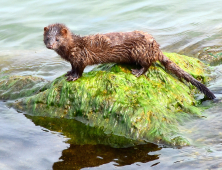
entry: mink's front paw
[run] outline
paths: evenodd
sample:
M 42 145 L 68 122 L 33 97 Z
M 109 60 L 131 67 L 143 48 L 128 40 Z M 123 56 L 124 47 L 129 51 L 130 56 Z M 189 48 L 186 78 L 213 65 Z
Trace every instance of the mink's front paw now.
M 65 74 L 66 77 L 70 76 L 72 74 L 72 70 L 70 71 L 68 71 L 67 74 Z
M 70 74 L 66 80 L 69 81 L 74 81 L 78 79 L 80 77 L 74 77 L 71 75 Z

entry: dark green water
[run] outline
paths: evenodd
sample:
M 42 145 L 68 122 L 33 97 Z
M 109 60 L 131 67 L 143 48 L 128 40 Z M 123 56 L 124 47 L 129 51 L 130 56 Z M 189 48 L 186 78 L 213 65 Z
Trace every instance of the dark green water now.
M 58 22 L 65 23 L 74 33 L 82 35 L 119 31 L 143 30 L 152 34 L 159 43 L 164 51 L 175 52 L 196 57 L 200 56 L 207 47 L 211 47 L 215 51 L 219 53 L 222 48 L 222 12 L 221 8 L 222 0 L 198 0 L 192 1 L 176 0 L 162 0 L 150 1 L 146 0 L 136 1 L 125 0 L 119 1 L 83 0 L 55 0 L 43 1 L 13 0 L 5 1 L 1 0 L 0 5 L 0 72 L 4 75 L 32 75 L 42 77 L 48 80 L 52 80 L 70 69 L 69 64 L 62 60 L 52 51 L 46 49 L 43 43 L 43 27 L 53 23 Z M 204 112 L 205 118 L 188 123 L 183 128 L 193 145 L 179 149 L 173 148 L 162 148 L 153 144 L 139 145 L 126 148 L 114 148 L 108 145 L 92 143 L 85 145 L 73 143 L 69 136 L 61 133 L 59 129 L 50 124 L 46 126 L 36 122 L 40 122 L 8 108 L 5 103 L 1 101 L 0 106 L 0 170 L 11 170 L 78 169 L 144 169 L 222 169 L 222 132 L 221 117 L 222 107 L 220 103 Z M 222 69 L 221 65 L 216 65 L 212 74 L 216 76 L 216 80 L 211 82 L 208 86 L 216 95 L 221 100 L 222 82 Z M 194 127 L 190 131 L 187 127 Z M 90 67 L 85 70 L 90 71 Z

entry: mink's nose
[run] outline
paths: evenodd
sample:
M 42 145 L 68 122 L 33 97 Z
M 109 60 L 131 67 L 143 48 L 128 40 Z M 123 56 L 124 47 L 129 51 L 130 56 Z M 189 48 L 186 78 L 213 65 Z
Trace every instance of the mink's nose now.
M 48 50 L 49 49 L 53 49 L 53 45 L 47 45 Z

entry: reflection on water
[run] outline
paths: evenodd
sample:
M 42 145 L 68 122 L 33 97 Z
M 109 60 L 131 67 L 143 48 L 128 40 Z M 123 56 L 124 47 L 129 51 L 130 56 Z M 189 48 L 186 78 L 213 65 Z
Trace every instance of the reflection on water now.
M 118 136 L 114 134 L 110 133 L 104 133 L 103 129 L 101 129 L 97 127 L 91 127 L 80 122 L 72 119 L 66 119 L 52 118 L 46 117 L 32 116 L 26 115 L 26 117 L 30 119 L 38 126 L 40 126 L 48 129 L 52 131 L 56 131 L 61 133 L 67 137 L 68 137 L 67 143 L 78 145 L 91 144 L 91 145 L 102 144 L 117 148 L 134 146 L 135 145 L 147 143 L 145 141 L 141 140 L 134 140 L 128 139 L 122 136 Z
M 105 134 L 102 130 L 95 127 L 86 126 L 82 123 L 75 120 L 51 118 L 25 115 L 26 117 L 32 120 L 37 126 L 41 126 L 50 130 L 57 131 L 69 138 L 66 142 L 71 144 L 69 148 L 63 150 L 62 155 L 57 162 L 53 164 L 53 169 L 78 169 L 86 167 L 90 167 L 99 166 L 113 161 L 115 166 L 121 166 L 130 165 L 134 163 L 139 162 L 146 163 L 158 159 L 158 155 L 149 155 L 149 152 L 153 152 L 162 149 L 154 144 L 148 143 L 141 145 L 144 141 L 133 141 L 124 137 L 118 136 L 111 134 Z
M 221 0 L 203 0 L 189 1 L 179 0 L 175 1 L 171 0 L 142 1 L 122 0 L 105 1 L 97 0 L 76 0 L 36 1 L 18 0 L 2 1 L 0 3 L 0 75 L 32 75 L 41 77 L 48 80 L 52 80 L 70 69 L 70 64 L 62 60 L 52 51 L 45 48 L 42 40 L 43 27 L 51 23 L 60 22 L 64 23 L 77 34 L 83 35 L 116 31 L 122 31 L 141 30 L 146 31 L 153 35 L 164 51 L 176 52 L 201 58 L 207 60 L 211 57 L 216 58 L 221 58 L 222 31 L 221 11 Z M 38 121 L 15 111 L 6 107 L 5 103 L 0 103 L 0 169 L 12 170 L 37 169 L 89 169 L 128 169 L 222 169 L 221 138 L 221 117 L 222 106 L 219 104 L 204 112 L 206 118 L 195 120 L 183 128 L 193 145 L 182 149 L 162 148 L 152 144 L 141 145 L 118 149 L 110 146 L 108 141 L 117 138 L 104 135 L 105 140 L 93 134 L 81 134 L 78 130 L 80 124 L 75 126 L 76 131 L 73 136 L 69 131 L 60 130 L 62 126 L 47 123 L 44 117 Z M 221 91 L 221 65 L 214 67 L 214 74 L 217 79 L 210 83 L 210 87 L 220 100 L 222 98 Z M 217 60 L 212 65 L 221 64 L 221 59 Z M 88 142 L 80 143 L 83 138 Z M 35 125 L 30 120 L 34 121 Z
M 54 163 L 53 168 L 54 170 L 69 169 L 79 169 L 87 167 L 96 167 L 112 162 L 113 166 L 121 167 L 124 166 L 133 164 L 138 162 L 145 163 L 156 160 L 160 156 L 156 155 L 149 155 L 149 152 L 154 152 L 152 151 L 161 150 L 156 145 L 152 144 L 148 144 L 144 145 L 140 145 L 133 147 L 118 149 L 103 145 L 83 145 L 85 146 L 77 145 L 70 145 L 70 147 L 62 152 L 62 156 L 60 157 L 60 161 Z

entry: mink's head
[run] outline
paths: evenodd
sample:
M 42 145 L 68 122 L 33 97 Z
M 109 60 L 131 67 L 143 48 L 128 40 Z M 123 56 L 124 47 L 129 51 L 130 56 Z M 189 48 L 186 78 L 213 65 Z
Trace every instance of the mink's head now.
M 65 25 L 61 24 L 53 24 L 46 27 L 44 27 L 44 42 L 47 48 L 50 49 L 57 50 L 62 47 L 66 47 L 67 46 L 69 42 L 69 38 L 71 37 L 71 33 L 67 27 Z

